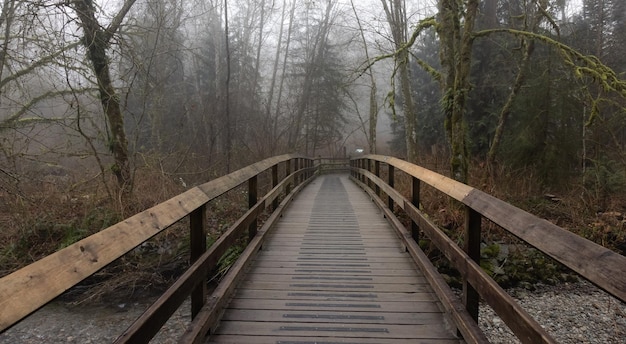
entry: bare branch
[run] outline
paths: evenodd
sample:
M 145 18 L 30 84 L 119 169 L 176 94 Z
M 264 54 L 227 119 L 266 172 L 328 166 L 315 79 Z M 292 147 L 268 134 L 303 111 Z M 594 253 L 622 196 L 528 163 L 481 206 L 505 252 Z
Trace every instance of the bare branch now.
M 32 99 L 19 110 L 7 118 L 0 122 L 0 132 L 9 128 L 13 128 L 17 125 L 23 126 L 37 122 L 39 123 L 44 122 L 54 122 L 60 119 L 41 118 L 37 117 L 26 118 L 22 118 L 22 116 L 38 103 L 44 100 L 55 97 L 74 94 L 77 92 L 78 94 L 97 91 L 97 88 L 83 88 L 85 89 L 71 90 L 49 91 Z

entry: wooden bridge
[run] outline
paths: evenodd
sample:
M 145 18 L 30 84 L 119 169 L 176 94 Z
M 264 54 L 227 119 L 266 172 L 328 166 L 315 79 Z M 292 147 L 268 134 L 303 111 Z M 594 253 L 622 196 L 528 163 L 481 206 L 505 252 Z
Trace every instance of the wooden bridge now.
M 626 303 L 626 258 L 466 185 L 392 157 L 370 155 L 350 160 L 310 159 L 290 154 L 267 159 L 197 187 L 93 235 L 0 279 L 0 331 L 4 331 L 84 279 L 184 218 L 189 217 L 191 267 L 117 339 L 116 343 L 148 343 L 186 298 L 191 297 L 192 318 L 180 343 L 464 343 L 488 343 L 477 324 L 479 299 L 490 305 L 523 343 L 553 343 L 551 336 L 479 267 L 481 222 L 490 221 L 561 263 L 622 301 Z M 455 200 L 466 212 L 463 249 L 442 232 L 421 210 L 420 188 L 427 185 Z M 247 184 L 249 210 L 214 243 L 206 248 L 206 203 L 241 185 Z M 415 241 L 426 235 L 458 270 L 464 281 L 460 299 L 452 292 Z M 209 274 L 228 249 L 246 235 L 248 244 L 242 254 L 216 288 L 209 293 L 206 282 Z M 409 195 L 403 195 L 394 188 L 398 178 L 408 182 Z M 259 198 L 259 180 L 269 180 L 266 194 Z M 394 216 L 394 211 L 405 215 L 411 222 L 407 228 Z M 259 217 L 266 211 L 268 218 L 259 226 Z

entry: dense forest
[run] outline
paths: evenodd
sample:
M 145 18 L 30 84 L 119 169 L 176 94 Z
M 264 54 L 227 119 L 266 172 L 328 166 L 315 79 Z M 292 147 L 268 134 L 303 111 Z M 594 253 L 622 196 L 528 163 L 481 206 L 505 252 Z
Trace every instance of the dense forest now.
M 546 193 L 576 199 L 576 206 L 591 215 L 612 212 L 611 229 L 591 238 L 604 244 L 609 231 L 612 239 L 624 236 L 623 196 L 626 186 L 626 5 L 623 0 L 343 0 L 140 0 L 96 1 L 2 0 L 0 20 L 0 234 L 9 244 L 3 248 L 2 269 L 13 269 L 15 261 L 33 259 L 44 252 L 19 249 L 23 243 L 39 239 L 53 249 L 101 228 L 196 184 L 270 156 L 294 151 L 310 156 L 355 155 L 357 147 L 368 153 L 389 154 L 422 164 L 444 160 L 444 173 L 504 197 L 525 205 L 518 197 L 541 197 Z M 36 233 L 38 226 L 49 228 L 47 236 Z M 499 190 L 498 183 L 512 188 Z M 57 238 L 49 233 L 65 232 Z

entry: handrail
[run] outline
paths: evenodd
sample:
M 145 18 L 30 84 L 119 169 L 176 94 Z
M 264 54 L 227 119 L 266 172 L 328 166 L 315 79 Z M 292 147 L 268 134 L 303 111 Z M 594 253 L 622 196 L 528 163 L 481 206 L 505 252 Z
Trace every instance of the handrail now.
M 422 230 L 444 254 L 462 275 L 464 279 L 464 297 L 467 309 L 476 320 L 478 309 L 478 294 L 484 299 L 524 343 L 554 342 L 547 333 L 501 288 L 480 267 L 480 229 L 481 217 L 485 218 L 566 266 L 622 301 L 626 303 L 626 258 L 610 250 L 585 239 L 474 188 L 418 166 L 396 158 L 378 155 L 366 155 L 352 160 L 353 176 L 362 186 L 375 187 L 374 194 L 379 195 L 382 190 L 388 197 L 387 202 L 388 208 L 392 209 L 395 205 L 404 210 L 413 221 L 412 230 L 408 237 L 418 238 L 418 230 Z M 423 182 L 466 206 L 466 216 L 465 225 L 466 235 L 465 250 L 461 249 L 419 210 L 420 194 L 420 185 Z M 395 168 L 412 177 L 412 193 L 410 202 L 393 188 Z M 380 162 L 388 166 L 388 182 L 380 180 Z
M 319 173 L 325 173 L 342 171 L 343 172 L 348 172 L 350 169 L 350 158 L 332 157 L 316 157 L 315 160 L 315 165 L 318 169 Z
M 313 160 L 297 155 L 287 154 L 266 159 L 219 178 L 193 188 L 164 202 L 152 207 L 37 261 L 0 279 L 0 333 L 4 331 L 83 280 L 151 238 L 165 230 L 185 217 L 190 215 L 191 253 L 192 261 L 203 256 L 206 246 L 204 242 L 206 234 L 204 216 L 207 203 L 247 181 L 249 188 L 249 205 L 251 209 L 240 222 L 244 222 L 252 239 L 256 233 L 256 217 L 263 208 L 271 206 L 275 209 L 277 205 L 277 198 L 281 192 L 290 193 L 293 187 L 313 176 Z M 257 202 L 257 176 L 270 169 L 273 189 L 264 196 L 261 202 Z M 192 313 L 197 313 L 203 306 L 206 296 L 202 289 L 196 287 L 196 281 L 192 281 Z M 278 167 L 281 163 L 285 165 L 285 174 L 280 185 L 278 178 Z

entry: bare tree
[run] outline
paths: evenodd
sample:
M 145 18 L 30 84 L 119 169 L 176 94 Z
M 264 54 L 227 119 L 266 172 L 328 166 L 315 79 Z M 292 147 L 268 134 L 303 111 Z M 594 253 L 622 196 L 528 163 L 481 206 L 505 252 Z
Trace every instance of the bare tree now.
M 366 134 L 368 142 L 369 150 L 370 154 L 376 154 L 377 138 L 377 134 L 376 130 L 378 119 L 378 113 L 377 88 L 372 66 L 366 70 L 370 80 L 369 109 L 369 116 L 368 127 L 369 129 Z M 366 40 L 364 31 L 353 0 L 351 0 L 351 5 L 357 22 L 358 28 L 363 44 L 365 56 L 367 61 L 370 61 L 370 57 L 369 53 L 367 40 Z
M 132 183 L 130 169 L 127 138 L 124 128 L 124 120 L 119 99 L 110 74 L 110 67 L 107 52 L 114 35 L 118 30 L 124 18 L 136 0 L 127 0 L 107 28 L 103 28 L 95 16 L 95 6 L 91 0 L 76 0 L 70 3 L 77 15 L 84 34 L 82 42 L 87 49 L 87 56 L 91 63 L 97 80 L 101 104 L 109 125 L 109 146 L 114 158 L 114 163 L 112 170 L 117 179 L 118 185 L 123 192 L 129 191 Z

